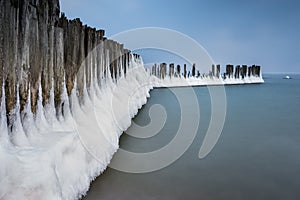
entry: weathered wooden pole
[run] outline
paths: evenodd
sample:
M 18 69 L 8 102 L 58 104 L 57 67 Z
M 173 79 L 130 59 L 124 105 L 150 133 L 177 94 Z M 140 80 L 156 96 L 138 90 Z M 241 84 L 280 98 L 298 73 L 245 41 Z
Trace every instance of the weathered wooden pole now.
M 230 65 L 226 65 L 226 69 L 225 76 L 226 77 L 230 78 Z
M 54 102 L 56 109 L 57 114 L 61 113 L 61 106 L 62 102 L 61 99 L 63 91 L 65 75 L 64 72 L 64 50 L 63 33 L 63 29 L 61 28 L 56 28 L 55 30 L 54 43 L 54 56 L 53 67 L 54 95 Z
M 181 70 L 181 66 L 179 65 L 177 65 L 176 70 L 176 76 L 180 77 Z
M 157 66 L 155 63 L 152 67 L 152 75 L 156 76 L 156 74 L 157 68 L 156 70 Z
M 217 68 L 217 72 L 216 77 L 219 78 L 220 78 L 220 65 L 218 63 Z
M 192 76 L 195 77 L 196 73 L 196 67 L 195 62 L 192 67 Z
M 170 79 L 172 77 L 174 77 L 174 63 L 171 63 L 169 66 L 169 75 Z
M 161 63 L 160 66 L 160 78 L 163 79 L 166 77 L 167 68 L 167 64 L 165 63 Z
M 256 66 L 254 65 L 252 65 L 252 71 L 251 72 L 252 76 L 255 76 L 255 70 Z
M 247 65 L 242 65 L 242 78 L 244 79 L 247 75 L 247 68 L 248 70 Z
M 250 65 L 248 68 L 248 76 L 249 78 L 252 74 L 252 67 Z
M 240 76 L 240 65 L 237 65 L 235 69 L 235 74 L 234 76 L 237 80 Z
M 256 76 L 259 76 L 260 74 L 260 66 L 256 65 Z

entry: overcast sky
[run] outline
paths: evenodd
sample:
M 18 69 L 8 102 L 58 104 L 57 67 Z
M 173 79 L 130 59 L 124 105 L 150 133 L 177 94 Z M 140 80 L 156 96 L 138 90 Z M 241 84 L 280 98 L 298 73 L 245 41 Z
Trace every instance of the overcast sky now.
M 278 0 L 257 0 L 239 1 L 232 0 L 228 1 L 212 0 L 135 0 L 61 0 L 61 12 L 65 12 L 67 17 L 72 19 L 79 17 L 85 23 L 99 29 L 105 29 L 107 37 L 129 29 L 145 27 L 159 27 L 173 29 L 189 36 L 194 39 L 206 49 L 216 63 L 224 65 L 228 63 L 237 64 L 255 64 L 262 65 L 265 72 L 295 72 L 300 73 L 300 1 Z M 151 62 L 151 56 L 146 57 L 146 62 Z

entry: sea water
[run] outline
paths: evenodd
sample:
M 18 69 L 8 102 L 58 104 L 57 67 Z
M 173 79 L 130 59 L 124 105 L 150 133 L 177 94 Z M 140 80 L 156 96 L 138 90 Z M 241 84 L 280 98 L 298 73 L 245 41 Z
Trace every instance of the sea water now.
M 199 127 L 195 139 L 190 147 L 177 161 L 165 168 L 154 172 L 138 174 L 122 172 L 109 168 L 98 178 L 93 182 L 85 200 L 101 199 L 106 200 L 128 199 L 133 200 L 146 199 L 144 200 L 161 199 L 167 200 L 182 199 L 196 200 L 203 199 L 219 200 L 236 199 L 262 200 L 287 199 L 300 199 L 300 156 L 300 75 L 292 75 L 290 80 L 283 79 L 284 74 L 273 75 L 269 74 L 264 76 L 265 83 L 263 84 L 225 86 L 227 104 L 226 120 L 220 138 L 211 152 L 203 159 L 198 159 L 198 154 L 209 125 L 211 118 L 211 101 L 208 87 L 192 87 L 198 99 L 200 112 Z M 161 105 L 167 114 L 166 121 L 163 127 L 155 136 L 145 139 L 134 138 L 125 133 L 120 137 L 120 148 L 133 152 L 143 153 L 153 151 L 161 148 L 168 144 L 176 135 L 181 118 L 180 103 L 175 94 L 177 90 L 184 90 L 184 88 L 176 88 L 172 90 L 164 88 L 152 90 L 147 103 L 133 120 L 137 125 L 144 126 L 150 123 L 149 110 L 154 106 Z M 196 120 L 193 112 L 189 114 L 189 120 Z

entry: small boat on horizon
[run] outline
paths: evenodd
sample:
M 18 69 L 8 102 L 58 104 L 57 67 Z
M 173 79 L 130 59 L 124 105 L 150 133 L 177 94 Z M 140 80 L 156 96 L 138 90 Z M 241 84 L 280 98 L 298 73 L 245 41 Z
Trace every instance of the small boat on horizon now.
M 293 79 L 291 77 L 287 75 L 287 76 L 282 79 Z

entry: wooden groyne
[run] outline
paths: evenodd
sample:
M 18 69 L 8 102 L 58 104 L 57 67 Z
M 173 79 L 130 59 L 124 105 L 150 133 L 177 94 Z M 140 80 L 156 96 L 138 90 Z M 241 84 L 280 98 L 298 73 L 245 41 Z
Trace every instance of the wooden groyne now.
M 238 65 L 234 67 L 234 65 L 226 65 L 226 69 L 222 76 L 221 74 L 221 67 L 219 64 L 215 66 L 214 64 L 212 65 L 211 70 L 209 73 L 205 74 L 206 73 L 201 74 L 199 70 L 196 69 L 196 65 L 194 63 L 191 67 L 191 71 L 187 71 L 187 66 L 188 65 L 184 64 L 184 69 L 185 70 L 181 71 L 181 66 L 177 64 L 176 70 L 174 70 L 174 63 L 169 64 L 169 68 L 168 68 L 166 63 L 162 63 L 159 65 L 155 64 L 153 65 L 151 70 L 151 74 L 161 79 L 163 79 L 167 77 L 172 78 L 176 78 L 180 77 L 185 78 L 199 78 L 208 77 L 222 79 L 228 79 L 232 78 L 237 79 L 243 79 L 247 77 L 261 77 L 261 67 L 256 65 L 249 66 L 245 65 L 239 66 L 241 65 Z
M 69 20 L 60 10 L 59 0 L 0 0 L 0 81 L 4 89 L 5 94 L 0 89 L 0 99 L 5 96 L 6 112 L 8 116 L 13 114 L 17 107 L 17 101 L 19 98 L 19 111 L 23 112 L 26 102 L 30 99 L 32 112 L 36 113 L 39 88 L 42 90 L 42 98 L 44 106 L 49 103 L 52 89 L 54 90 L 54 99 L 56 111 L 60 112 L 62 92 L 65 86 L 70 97 L 76 81 L 78 95 L 82 97 L 84 87 L 90 88 L 92 77 L 96 78 L 98 84 L 109 75 L 116 81 L 122 72 L 126 75 L 126 69 L 131 58 L 131 52 L 123 47 L 123 45 L 106 38 L 104 30 L 98 30 L 82 24 L 80 19 Z M 138 59 L 139 55 L 134 55 L 133 58 Z M 10 123 L 11 117 L 8 117 L 8 123 Z

